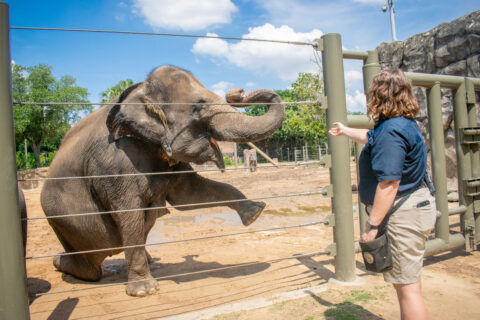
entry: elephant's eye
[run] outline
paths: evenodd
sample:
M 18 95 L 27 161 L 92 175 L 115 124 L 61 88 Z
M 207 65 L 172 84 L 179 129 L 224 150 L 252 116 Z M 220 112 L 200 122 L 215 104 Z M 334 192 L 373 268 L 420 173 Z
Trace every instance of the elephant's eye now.
M 194 104 L 192 110 L 192 116 L 197 119 L 199 119 L 201 118 L 201 114 L 203 110 L 204 110 L 206 106 L 203 104 L 201 104 L 206 102 L 203 100 Z

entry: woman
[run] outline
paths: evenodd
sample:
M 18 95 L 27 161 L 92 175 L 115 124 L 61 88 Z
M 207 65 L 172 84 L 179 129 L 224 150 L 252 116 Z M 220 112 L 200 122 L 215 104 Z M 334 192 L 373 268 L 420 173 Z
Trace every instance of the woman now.
M 409 80 L 401 70 L 383 71 L 374 77 L 369 92 L 369 101 L 366 114 L 376 122 L 372 130 L 348 128 L 341 123 L 334 123 L 335 127 L 328 131 L 333 136 L 344 135 L 357 142 L 365 144 L 359 159 L 359 191 L 360 201 L 366 205 L 369 216 L 365 230 L 361 237 L 361 241 L 368 242 L 376 238 L 382 223 L 387 223 L 387 234 L 392 253 L 393 269 L 383 272 L 385 281 L 393 284 L 399 301 L 402 319 L 426 319 L 427 315 L 421 292 L 421 273 L 426 239 L 435 222 L 436 216 L 435 200 L 426 187 L 424 180 L 427 168 L 427 153 L 422 136 L 414 119 L 418 112 L 418 104 L 413 94 Z M 401 199 L 405 200 L 395 212 L 385 219 L 391 207 Z

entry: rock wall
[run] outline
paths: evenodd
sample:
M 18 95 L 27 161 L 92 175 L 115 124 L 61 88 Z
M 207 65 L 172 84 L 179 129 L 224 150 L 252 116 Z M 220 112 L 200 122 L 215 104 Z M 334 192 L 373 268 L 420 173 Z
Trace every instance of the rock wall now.
M 386 69 L 400 68 L 404 71 L 437 74 L 474 77 L 480 78 L 480 10 L 466 15 L 451 22 L 442 24 L 429 31 L 413 36 L 404 41 L 400 41 L 384 43 L 377 47 L 381 68 Z M 449 190 L 453 192 L 456 188 L 456 161 L 454 141 L 454 128 L 452 94 L 451 90 L 442 89 L 442 101 L 443 125 L 445 134 L 447 169 L 447 176 L 449 180 Z M 429 145 L 428 124 L 425 89 L 415 88 L 415 93 L 420 105 L 420 111 L 417 119 L 425 139 Z M 477 102 L 479 97 L 477 92 Z

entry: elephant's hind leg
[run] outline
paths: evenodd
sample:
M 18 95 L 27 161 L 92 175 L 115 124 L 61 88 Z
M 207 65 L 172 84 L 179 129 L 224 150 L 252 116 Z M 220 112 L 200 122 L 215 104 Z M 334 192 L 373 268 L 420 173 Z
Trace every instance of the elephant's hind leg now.
M 73 276 L 79 279 L 89 281 L 98 281 L 102 275 L 102 270 L 101 265 L 104 259 L 108 256 L 109 252 L 96 252 L 98 253 L 80 254 L 74 254 L 55 256 L 53 259 L 53 264 L 57 270 Z M 62 244 L 66 252 L 71 253 L 81 250 L 75 250 L 59 231 L 55 233 Z M 53 229 L 57 231 L 56 228 Z
M 93 264 L 80 255 L 77 256 L 73 255 L 68 256 L 57 256 L 53 258 L 53 263 L 56 269 L 64 273 L 69 274 L 73 276 L 82 280 L 91 281 L 98 281 L 101 277 L 102 273 L 101 264 Z

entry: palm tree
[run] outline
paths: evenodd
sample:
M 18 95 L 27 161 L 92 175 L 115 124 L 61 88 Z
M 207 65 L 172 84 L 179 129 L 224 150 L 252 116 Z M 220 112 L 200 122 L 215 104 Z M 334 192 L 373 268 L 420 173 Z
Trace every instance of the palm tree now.
M 101 102 L 106 102 L 110 101 L 114 98 L 119 95 L 126 89 L 134 84 L 133 80 L 129 79 L 119 81 L 115 86 L 107 89 L 101 93 Z

